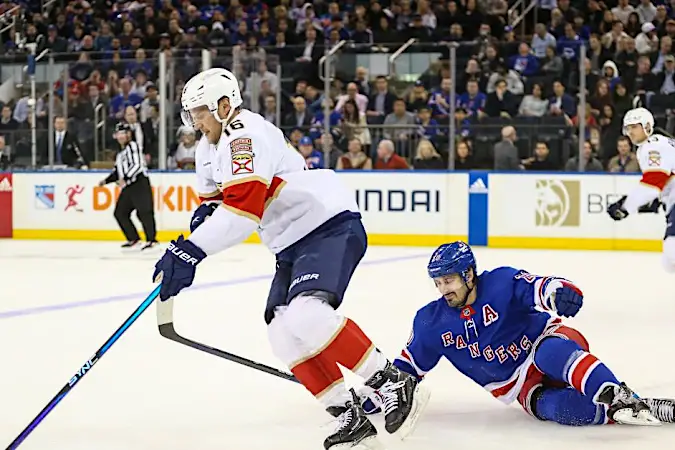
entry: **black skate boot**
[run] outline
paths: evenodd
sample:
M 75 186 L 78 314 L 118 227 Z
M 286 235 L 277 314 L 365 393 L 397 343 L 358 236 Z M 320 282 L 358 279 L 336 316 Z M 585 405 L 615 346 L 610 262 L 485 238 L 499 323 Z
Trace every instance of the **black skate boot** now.
M 132 240 L 134 241 L 129 241 L 122 245 L 121 248 L 123 252 L 133 251 L 139 249 L 141 242 L 140 240 Z
M 159 246 L 159 242 L 155 240 L 153 241 L 149 241 L 142 247 L 141 251 L 145 251 L 150 250 Z
M 430 394 L 426 387 L 419 385 L 417 381 L 413 376 L 401 371 L 389 362 L 385 368 L 375 373 L 365 384 L 379 393 L 383 401 L 382 409 L 385 416 L 385 430 L 390 433 L 397 433 L 402 440 L 414 431 L 417 420 L 427 405 Z
M 671 399 L 658 399 L 646 398 L 642 400 L 648 405 L 653 416 L 663 423 L 675 423 L 675 400 Z
M 343 449 L 362 450 L 379 450 L 383 449 L 377 439 L 377 430 L 366 416 L 360 404 L 358 396 L 352 388 L 351 391 L 353 401 L 347 403 L 345 407 L 330 407 L 326 410 L 338 420 L 338 427 L 334 433 L 326 438 L 324 442 L 324 448 L 327 450 L 339 450 Z
M 608 386 L 599 394 L 597 401 L 608 405 L 608 409 L 607 414 L 610 419 L 619 424 L 653 426 L 660 425 L 660 421 L 653 415 L 648 404 L 637 396 L 624 382 L 618 386 L 614 385 Z

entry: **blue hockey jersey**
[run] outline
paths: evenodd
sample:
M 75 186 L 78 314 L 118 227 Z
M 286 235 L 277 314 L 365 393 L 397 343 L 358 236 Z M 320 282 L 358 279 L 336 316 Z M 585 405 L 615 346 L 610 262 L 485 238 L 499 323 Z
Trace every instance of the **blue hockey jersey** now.
M 541 277 L 510 267 L 502 267 L 491 271 L 485 271 L 477 278 L 477 298 L 474 303 L 461 309 L 450 307 L 443 297 L 428 304 L 418 311 L 414 320 L 412 334 L 402 354 L 393 362 L 396 366 L 420 379 L 436 365 L 442 357 L 446 358 L 462 373 L 473 380 L 503 402 L 509 403 L 516 398 L 533 363 L 532 349 L 539 338 L 554 331 L 561 324 L 550 303 L 550 295 L 562 286 L 563 278 Z

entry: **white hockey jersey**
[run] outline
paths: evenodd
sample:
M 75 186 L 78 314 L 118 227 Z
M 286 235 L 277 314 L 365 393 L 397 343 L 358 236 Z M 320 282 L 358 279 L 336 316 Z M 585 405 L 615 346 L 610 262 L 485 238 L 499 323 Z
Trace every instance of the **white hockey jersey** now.
M 188 238 L 208 254 L 216 253 L 241 242 L 256 230 L 264 244 L 275 254 L 295 243 L 334 216 L 344 211 L 359 211 L 354 195 L 332 170 L 308 170 L 304 159 L 286 138 L 280 129 L 268 122 L 262 116 L 242 109 L 224 129 L 218 146 L 211 145 L 205 137 L 200 140 L 195 157 L 197 188 L 202 201 L 220 201 L 222 206 Z
M 637 157 L 643 175 L 639 186 L 632 191 L 624 203 L 624 207 L 629 214 L 636 213 L 639 207 L 652 201 L 660 196 L 661 200 L 665 204 L 668 212 L 675 202 L 675 184 L 672 179 L 675 172 L 675 139 L 658 134 L 654 134 L 643 143 L 638 146 Z

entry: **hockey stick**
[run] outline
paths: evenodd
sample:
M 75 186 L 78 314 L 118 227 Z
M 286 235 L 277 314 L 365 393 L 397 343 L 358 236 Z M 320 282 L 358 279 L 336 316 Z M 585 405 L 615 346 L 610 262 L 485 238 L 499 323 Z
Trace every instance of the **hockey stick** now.
M 174 326 L 173 315 L 173 303 L 174 299 L 171 298 L 166 301 L 157 303 L 157 318 L 159 331 L 161 336 L 173 341 L 203 352 L 258 370 L 283 379 L 295 382 L 299 382 L 294 375 L 254 361 L 224 351 L 186 338 L 177 333 Z
M 85 362 L 83 366 L 77 371 L 56 395 L 42 410 L 9 446 L 6 450 L 13 450 L 17 448 L 55 407 L 94 366 L 112 346 L 155 300 L 159 294 L 161 285 L 158 285 L 93 356 Z

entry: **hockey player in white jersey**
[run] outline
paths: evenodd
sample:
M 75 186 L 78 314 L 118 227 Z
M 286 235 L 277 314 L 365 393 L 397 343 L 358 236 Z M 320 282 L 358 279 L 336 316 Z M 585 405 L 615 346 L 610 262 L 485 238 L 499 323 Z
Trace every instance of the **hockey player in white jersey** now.
M 256 230 L 265 245 L 276 255 L 276 271 L 270 290 L 264 315 L 270 343 L 275 354 L 338 421 L 337 429 L 324 442 L 325 449 L 378 449 L 377 430 L 365 415 L 354 390 L 347 390 L 338 364 L 363 377 L 368 387 L 376 390 L 385 400 L 385 429 L 403 438 L 411 432 L 428 399 L 428 392 L 412 377 L 391 364 L 357 325 L 337 312 L 350 279 L 367 248 L 367 238 L 353 194 L 332 170 L 306 170 L 305 160 L 289 143 L 282 131 L 257 114 L 241 108 L 242 100 L 238 80 L 226 69 L 209 69 L 188 80 L 182 94 L 183 122 L 203 134 L 196 151 L 196 176 L 202 204 L 193 215 L 190 238 L 173 240 L 153 273 L 153 280 L 162 275 L 160 299 L 165 301 L 193 283 L 197 265 L 205 258 L 240 243 Z
M 675 185 L 672 178 L 675 171 L 675 139 L 659 134 L 654 134 L 654 117 L 646 108 L 637 108 L 626 112 L 623 121 L 623 133 L 629 137 L 633 144 L 637 146 L 637 155 L 639 164 L 643 174 L 640 183 L 628 194 L 615 203 L 608 206 L 608 214 L 615 220 L 621 220 L 637 212 L 657 212 L 660 206 L 664 204 L 667 214 L 667 224 L 664 238 L 662 259 L 664 268 L 669 272 L 675 273 Z

